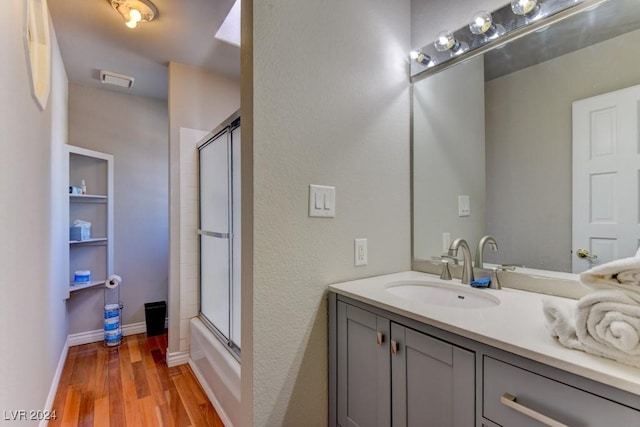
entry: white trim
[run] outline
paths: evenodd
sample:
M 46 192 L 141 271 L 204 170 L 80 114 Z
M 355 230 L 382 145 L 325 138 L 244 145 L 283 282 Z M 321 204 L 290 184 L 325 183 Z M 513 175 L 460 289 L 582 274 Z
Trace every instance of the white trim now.
M 168 367 L 172 367 L 180 365 L 186 364 L 190 361 L 190 356 L 189 351 L 181 351 L 172 353 L 166 352 L 166 362 Z
M 69 346 L 73 346 L 97 342 L 104 340 L 104 332 L 103 328 L 98 330 L 90 331 L 74 334 L 70 334 L 68 337 L 68 342 Z M 146 323 L 144 322 L 133 323 L 122 327 L 122 335 L 126 336 L 143 333 L 146 333 Z
M 96 330 L 73 334 L 70 334 L 67 339 L 67 343 L 68 347 L 102 341 L 104 338 L 104 330 L 100 329 L 101 330 Z M 146 322 L 138 322 L 122 326 L 122 335 L 125 336 L 146 333 Z M 167 328 L 168 318 L 165 318 L 165 329 Z
M 233 427 L 232 423 L 225 411 L 223 405 L 219 402 L 214 393 L 211 389 L 203 374 L 199 370 L 196 363 L 189 357 L 188 363 L 197 379 L 199 383 L 205 392 L 211 403 L 219 416 L 225 427 Z
M 68 337 L 64 344 L 54 376 L 52 382 L 47 399 L 44 406 L 44 411 L 47 412 L 52 410 L 53 405 L 59 384 L 64 366 L 67 358 L 69 347 L 69 339 Z M 41 420 L 38 427 L 46 427 L 48 424 L 48 420 Z

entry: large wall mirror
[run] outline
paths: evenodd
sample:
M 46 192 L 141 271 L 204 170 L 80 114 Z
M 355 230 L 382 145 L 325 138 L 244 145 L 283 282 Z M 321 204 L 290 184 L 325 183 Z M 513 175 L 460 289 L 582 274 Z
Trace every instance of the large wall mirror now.
M 597 263 L 633 255 L 640 240 L 640 219 L 638 191 L 640 176 L 639 118 L 640 84 L 640 7 L 637 0 L 608 0 L 572 16 L 442 71 L 413 81 L 412 159 L 413 175 L 413 259 L 430 259 L 443 253 L 447 239 L 464 238 L 473 248 L 484 234 L 494 235 L 500 249 L 496 252 L 486 251 L 484 261 L 497 264 L 516 264 L 538 269 L 578 273 Z M 412 0 L 412 43 L 417 47 L 425 44 L 423 28 L 436 33 L 442 30 L 442 18 L 422 13 L 436 0 Z M 577 258 L 574 238 L 580 231 L 579 221 L 602 226 L 587 230 L 581 245 L 599 258 Z M 459 2 L 456 15 L 461 17 L 460 6 L 466 6 L 469 18 L 483 6 L 490 11 L 506 3 L 488 0 Z M 459 212 L 465 198 L 469 199 L 469 212 Z M 582 151 L 574 152 L 576 143 L 586 144 Z M 607 159 L 603 164 L 592 165 L 599 156 Z M 625 220 L 623 228 L 613 226 Z M 448 2 L 441 0 L 443 11 Z

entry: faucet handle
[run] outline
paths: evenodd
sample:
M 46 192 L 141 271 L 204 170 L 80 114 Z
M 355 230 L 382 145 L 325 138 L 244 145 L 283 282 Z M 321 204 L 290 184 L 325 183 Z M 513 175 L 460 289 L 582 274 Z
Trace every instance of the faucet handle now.
M 433 256 L 432 255 L 431 260 L 438 261 L 452 262 L 454 265 L 458 265 L 460 260 L 457 258 L 453 256 L 447 255 L 449 254 L 443 254 L 439 256 Z
M 500 266 L 496 266 L 492 268 L 491 278 L 491 282 L 489 288 L 492 289 L 502 289 L 502 287 L 499 280 L 498 272 L 501 271 L 514 271 L 516 267 L 515 266 L 507 265 L 504 265 Z
M 444 259 L 442 261 L 442 268 L 440 278 L 442 280 L 452 280 L 452 276 L 450 271 L 449 264 L 448 260 Z

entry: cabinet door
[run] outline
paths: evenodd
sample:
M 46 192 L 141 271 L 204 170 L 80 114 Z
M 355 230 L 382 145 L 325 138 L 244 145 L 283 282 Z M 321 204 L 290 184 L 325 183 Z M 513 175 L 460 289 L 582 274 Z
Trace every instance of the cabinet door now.
M 466 427 L 475 425 L 475 358 L 474 353 L 399 325 L 391 323 L 391 361 L 393 382 L 392 389 L 393 427 L 410 426 Z
M 337 399 L 337 411 L 338 425 L 344 427 L 359 426 L 364 427 L 389 426 L 391 420 L 390 409 L 391 401 L 389 333 L 390 321 L 367 311 L 339 302 L 337 309 L 338 321 L 337 328 L 338 332 L 337 361 L 338 372 Z

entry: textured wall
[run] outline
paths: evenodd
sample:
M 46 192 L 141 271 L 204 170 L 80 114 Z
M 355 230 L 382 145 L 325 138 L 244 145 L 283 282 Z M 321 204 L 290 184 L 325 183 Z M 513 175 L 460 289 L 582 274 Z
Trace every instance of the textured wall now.
M 69 84 L 69 144 L 114 155 L 114 272 L 124 277 L 119 296 L 124 304 L 122 321 L 124 325 L 145 321 L 144 302 L 167 300 L 168 278 L 168 168 L 167 113 L 166 103 L 153 99 L 122 94 L 75 84 Z M 103 329 L 102 308 L 104 301 L 102 287 L 75 292 L 68 302 L 69 316 L 69 334 Z
M 187 323 L 181 314 L 180 281 L 181 274 L 180 237 L 181 226 L 180 221 L 181 198 L 180 189 L 180 138 L 179 133 L 181 127 L 205 131 L 211 131 L 240 107 L 240 86 L 238 81 L 172 61 L 169 66 L 169 158 L 170 236 L 169 319 L 169 349 L 171 353 L 187 350 Z
M 0 72 L 0 193 L 2 204 L 0 211 L 0 288 L 4 305 L 0 311 L 1 337 L 4 344 L 0 356 L 0 411 L 43 409 L 66 338 L 66 310 L 64 298 L 68 284 L 66 274 L 64 253 L 69 250 L 67 240 L 58 239 L 65 229 L 67 224 L 53 221 L 65 217 L 63 200 L 68 204 L 64 186 L 64 175 L 59 168 L 66 135 L 67 80 L 57 43 L 52 33 L 52 61 L 51 92 L 46 109 L 41 111 L 32 98 L 23 41 L 24 2 L 20 0 L 4 2 L 0 20 L 0 50 L 3 62 Z M 56 194 L 52 194 L 54 184 L 61 184 Z
M 243 144 L 250 137 L 253 150 L 253 311 L 248 315 L 243 312 L 243 323 L 251 318 L 252 331 L 243 324 L 243 407 L 252 398 L 253 426 L 322 426 L 327 424 L 327 313 L 325 298 L 329 283 L 410 269 L 410 195 L 409 122 L 410 100 L 406 55 L 409 49 L 410 26 L 409 1 L 360 0 L 348 1 L 276 1 L 253 3 L 252 106 L 243 103 L 243 109 L 250 108 L 253 115 L 250 127 L 243 126 Z M 336 186 L 336 217 L 332 219 L 308 217 L 308 184 Z M 354 267 L 354 238 L 369 238 L 369 266 Z M 248 395 L 247 374 L 253 382 L 253 395 Z M 252 353 L 245 359 L 247 348 Z

